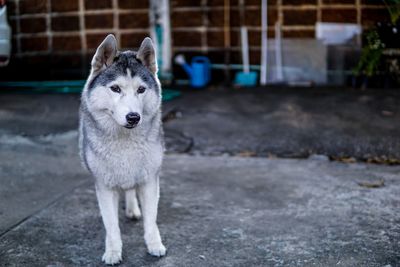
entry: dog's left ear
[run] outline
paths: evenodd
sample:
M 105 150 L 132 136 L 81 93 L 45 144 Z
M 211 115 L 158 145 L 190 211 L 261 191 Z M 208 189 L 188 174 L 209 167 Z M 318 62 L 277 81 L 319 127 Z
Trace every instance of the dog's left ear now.
M 156 74 L 158 70 L 156 55 L 154 47 L 152 40 L 148 37 L 146 37 L 141 44 L 136 56 L 142 63 L 145 67 L 146 67 L 154 74 Z

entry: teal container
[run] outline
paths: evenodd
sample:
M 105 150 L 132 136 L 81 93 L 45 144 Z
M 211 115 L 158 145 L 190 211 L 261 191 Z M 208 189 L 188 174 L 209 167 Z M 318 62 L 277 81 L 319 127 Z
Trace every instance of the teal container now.
M 248 87 L 257 86 L 258 74 L 257 72 L 238 72 L 235 77 L 234 84 L 240 86 Z

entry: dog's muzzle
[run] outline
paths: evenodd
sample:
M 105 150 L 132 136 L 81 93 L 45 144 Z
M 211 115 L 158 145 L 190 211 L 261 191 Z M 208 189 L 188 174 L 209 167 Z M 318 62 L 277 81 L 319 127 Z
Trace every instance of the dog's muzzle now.
M 126 115 L 126 119 L 127 123 L 124 127 L 130 129 L 134 128 L 139 122 L 140 120 L 140 115 L 138 113 L 134 112 L 131 112 Z

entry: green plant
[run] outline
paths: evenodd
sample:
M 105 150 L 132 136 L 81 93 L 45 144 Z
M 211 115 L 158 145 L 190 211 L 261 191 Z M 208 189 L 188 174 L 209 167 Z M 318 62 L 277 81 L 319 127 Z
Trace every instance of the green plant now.
M 357 65 L 353 71 L 355 75 L 365 74 L 367 76 L 371 76 L 377 73 L 378 69 L 380 65 L 385 45 L 382 41 L 380 37 L 376 28 L 372 28 L 365 33 L 366 45 L 362 48 L 360 60 Z M 390 15 L 390 19 L 393 25 L 395 25 L 400 17 L 400 0 L 382 0 L 388 11 Z
M 385 46 L 381 41 L 378 33 L 375 28 L 367 32 L 365 36 L 367 43 L 362 50 L 360 59 L 354 71 L 356 75 L 364 74 L 367 76 L 371 76 L 377 72 L 379 65 L 383 52 Z
M 383 0 L 383 2 L 385 5 L 390 15 L 392 24 L 396 24 L 396 23 L 400 16 L 400 0 Z

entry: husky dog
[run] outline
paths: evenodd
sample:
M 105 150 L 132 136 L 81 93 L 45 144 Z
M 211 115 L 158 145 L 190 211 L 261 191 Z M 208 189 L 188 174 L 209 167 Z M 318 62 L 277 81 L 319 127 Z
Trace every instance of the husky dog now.
M 94 177 L 97 198 L 106 232 L 105 245 L 105 252 L 102 259 L 106 264 L 118 264 L 122 259 L 122 244 L 118 218 L 118 205 L 119 191 L 124 191 L 126 204 L 125 215 L 129 218 L 140 218 L 143 213 L 144 238 L 149 254 L 159 257 L 166 255 L 166 249 L 162 243 L 156 220 L 159 195 L 159 177 L 164 148 L 163 143 L 163 134 L 161 122 L 161 87 L 157 75 L 157 65 L 154 47 L 150 38 L 145 38 L 137 52 L 131 51 L 117 52 L 117 41 L 113 35 L 108 35 L 98 48 L 91 62 L 91 71 L 81 96 L 79 139 L 80 153 L 84 165 Z

